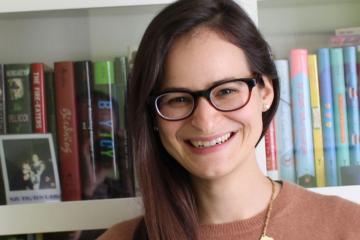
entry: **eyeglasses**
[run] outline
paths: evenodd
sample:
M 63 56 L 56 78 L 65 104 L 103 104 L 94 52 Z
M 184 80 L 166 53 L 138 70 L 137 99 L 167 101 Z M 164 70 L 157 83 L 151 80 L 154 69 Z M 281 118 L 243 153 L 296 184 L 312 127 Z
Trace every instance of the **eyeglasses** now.
M 219 111 L 226 112 L 234 111 L 243 108 L 250 100 L 252 89 L 259 81 L 261 78 L 258 74 L 253 78 L 242 78 L 224 81 L 212 86 L 208 89 L 202 91 L 176 90 L 165 90 L 156 95 L 151 97 L 152 103 L 158 115 L 165 120 L 175 121 L 182 120 L 190 116 L 195 110 L 197 106 L 199 97 L 205 97 L 212 106 Z

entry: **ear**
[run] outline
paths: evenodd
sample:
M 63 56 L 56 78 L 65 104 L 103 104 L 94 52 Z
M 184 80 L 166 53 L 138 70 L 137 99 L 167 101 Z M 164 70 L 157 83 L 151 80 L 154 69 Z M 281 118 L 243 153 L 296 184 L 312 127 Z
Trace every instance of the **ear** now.
M 264 81 L 264 86 L 259 89 L 260 90 L 260 94 L 262 101 L 263 108 L 263 112 L 266 112 L 270 107 L 273 101 L 274 97 L 274 91 L 273 87 L 272 82 L 268 76 L 262 75 L 263 83 Z

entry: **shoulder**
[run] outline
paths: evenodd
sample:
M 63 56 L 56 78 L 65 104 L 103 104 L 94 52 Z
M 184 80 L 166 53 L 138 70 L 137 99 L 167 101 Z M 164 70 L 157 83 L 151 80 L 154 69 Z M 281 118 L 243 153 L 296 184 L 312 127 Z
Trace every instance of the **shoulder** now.
M 285 203 L 293 208 L 292 210 L 296 211 L 298 216 L 304 215 L 304 217 L 309 218 L 316 219 L 321 218 L 318 220 L 328 217 L 327 220 L 320 220 L 323 222 L 329 222 L 340 223 L 343 221 L 353 221 L 353 223 L 360 227 L 360 218 L 357 216 L 360 216 L 360 205 L 356 203 L 337 196 L 333 196 L 320 194 L 291 183 L 284 182 L 282 187 L 284 192 L 283 201 L 284 205 Z
M 139 217 L 132 219 L 116 224 L 108 229 L 105 233 L 100 236 L 97 240 L 131 240 L 133 239 L 133 235 L 138 224 L 141 220 L 144 217 L 140 216 Z

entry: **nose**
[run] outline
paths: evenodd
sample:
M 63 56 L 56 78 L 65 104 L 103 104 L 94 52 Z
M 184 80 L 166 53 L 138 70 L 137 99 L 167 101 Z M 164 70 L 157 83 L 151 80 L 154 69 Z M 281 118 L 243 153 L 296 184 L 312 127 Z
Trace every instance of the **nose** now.
M 197 104 L 196 108 L 191 116 L 191 122 L 192 126 L 204 133 L 212 133 L 216 126 L 217 126 L 221 112 L 217 110 L 210 104 L 206 98 L 202 97 L 200 97 Z

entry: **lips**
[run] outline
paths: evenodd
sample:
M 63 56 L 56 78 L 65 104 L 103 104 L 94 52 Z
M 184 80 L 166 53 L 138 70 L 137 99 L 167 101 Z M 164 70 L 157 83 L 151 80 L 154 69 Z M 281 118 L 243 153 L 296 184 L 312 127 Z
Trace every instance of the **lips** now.
M 191 140 L 193 139 L 188 140 L 188 143 L 192 145 L 193 147 L 198 148 L 207 148 L 212 147 L 216 145 L 220 145 L 226 142 L 231 138 L 232 134 L 232 133 L 229 132 L 221 136 L 216 137 L 212 139 L 206 140 Z

